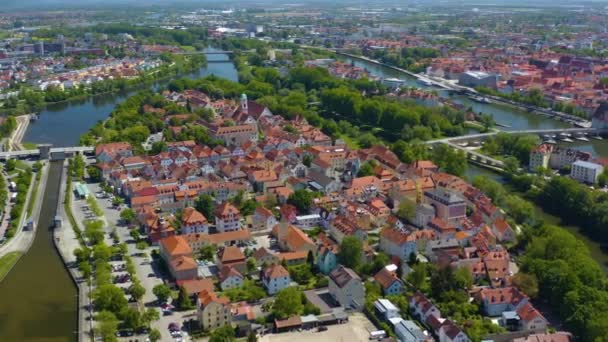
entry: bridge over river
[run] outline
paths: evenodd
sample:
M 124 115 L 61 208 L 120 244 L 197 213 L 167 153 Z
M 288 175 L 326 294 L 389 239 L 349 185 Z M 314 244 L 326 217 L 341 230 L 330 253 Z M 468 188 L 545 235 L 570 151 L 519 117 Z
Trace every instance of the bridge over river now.
M 41 159 L 58 160 L 65 159 L 66 157 L 70 157 L 77 154 L 90 154 L 94 152 L 95 148 L 90 146 L 60 147 L 53 148 L 51 145 L 45 144 L 40 144 L 37 149 L 4 152 L 0 152 L 0 160 L 4 161 L 10 159 L 22 159 L 34 157 L 37 157 Z
M 586 128 L 559 128 L 555 129 L 541 129 L 525 130 L 503 131 L 496 131 L 485 133 L 475 134 L 432 140 L 424 142 L 426 145 L 446 144 L 455 149 L 460 150 L 466 153 L 467 159 L 483 166 L 487 166 L 499 169 L 503 169 L 504 165 L 503 161 L 491 157 L 467 148 L 459 144 L 483 141 L 489 137 L 497 135 L 498 133 L 515 134 L 534 134 L 541 135 L 567 133 L 568 134 L 584 134 L 599 135 L 608 133 L 608 129 Z

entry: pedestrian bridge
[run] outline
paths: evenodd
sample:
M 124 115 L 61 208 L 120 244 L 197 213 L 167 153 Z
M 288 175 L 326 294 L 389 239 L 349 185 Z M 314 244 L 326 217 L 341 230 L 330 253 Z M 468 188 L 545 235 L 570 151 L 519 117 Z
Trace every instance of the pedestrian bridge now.
M 61 147 L 52 148 L 51 145 L 42 144 L 36 149 L 16 151 L 0 152 L 0 160 L 33 158 L 31 157 L 42 159 L 59 160 L 79 154 L 89 154 L 93 153 L 95 148 L 91 146 Z
M 588 128 L 555 128 L 553 129 L 544 129 L 522 130 L 516 130 L 502 131 L 504 130 L 490 132 L 452 137 L 426 141 L 425 144 L 433 145 L 439 143 L 458 143 L 476 141 L 482 141 L 488 138 L 488 137 L 496 135 L 500 133 L 513 134 L 534 134 L 538 135 L 566 133 L 573 134 L 577 133 L 600 134 L 608 134 L 608 129 Z

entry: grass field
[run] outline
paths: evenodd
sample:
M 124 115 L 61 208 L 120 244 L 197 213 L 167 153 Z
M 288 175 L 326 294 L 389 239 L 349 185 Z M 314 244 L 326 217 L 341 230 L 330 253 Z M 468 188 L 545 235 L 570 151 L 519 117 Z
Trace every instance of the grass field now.
M 0 258 L 0 281 L 3 280 L 7 273 L 12 269 L 13 265 L 17 262 L 19 258 L 22 254 L 22 252 L 11 252 Z

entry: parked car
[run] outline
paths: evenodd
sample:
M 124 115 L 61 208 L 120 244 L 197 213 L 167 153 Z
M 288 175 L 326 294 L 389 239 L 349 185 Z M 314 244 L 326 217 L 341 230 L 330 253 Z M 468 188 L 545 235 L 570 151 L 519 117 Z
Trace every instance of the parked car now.
M 170 323 L 168 327 L 169 331 L 174 332 L 179 331 L 180 329 L 180 328 L 178 324 L 179 323 L 172 322 L 174 323 Z
M 319 326 L 317 330 L 319 332 L 327 331 L 329 329 L 325 326 Z

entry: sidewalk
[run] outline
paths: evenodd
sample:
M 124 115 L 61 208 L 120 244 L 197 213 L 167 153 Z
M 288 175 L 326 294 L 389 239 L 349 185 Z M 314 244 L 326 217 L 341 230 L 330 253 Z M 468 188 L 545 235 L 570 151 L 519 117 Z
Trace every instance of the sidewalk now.
M 54 240 L 55 246 L 60 255 L 63 260 L 66 267 L 72 277 L 78 288 L 78 342 L 90 341 L 93 334 L 93 320 L 89 319 L 92 306 L 91 299 L 89 295 L 92 289 L 89 286 L 75 266 L 76 258 L 73 253 L 75 249 L 81 247 L 69 219 L 66 214 L 64 209 L 67 175 L 67 163 L 66 161 L 62 173 L 59 198 L 58 200 L 57 215 L 61 217 L 61 227 L 54 227 Z

